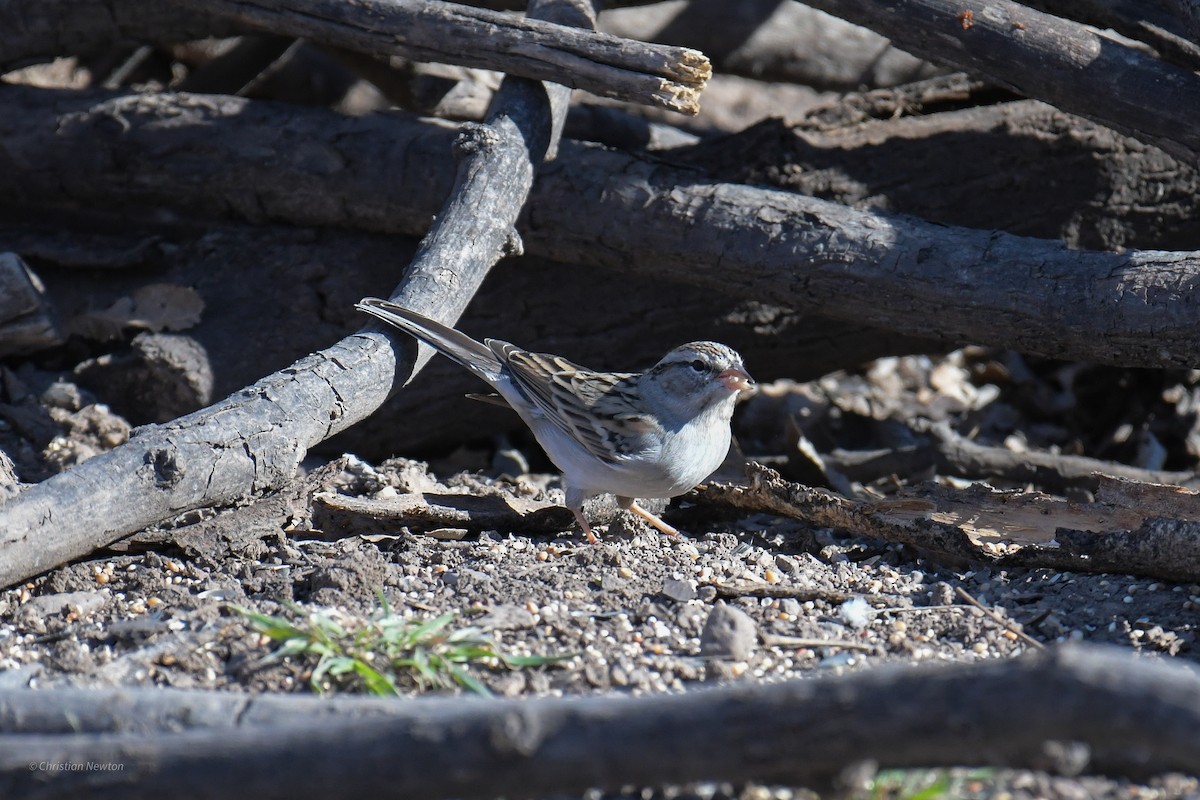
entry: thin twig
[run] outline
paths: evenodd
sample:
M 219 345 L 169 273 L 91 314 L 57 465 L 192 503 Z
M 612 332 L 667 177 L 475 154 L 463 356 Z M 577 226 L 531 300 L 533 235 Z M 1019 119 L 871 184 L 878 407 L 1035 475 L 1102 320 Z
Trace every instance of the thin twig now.
M 956 594 L 968 603 L 982 612 L 991 619 L 1015 635 L 1027 644 L 1035 649 L 1042 650 L 1046 646 L 1025 633 L 1019 623 L 1001 616 L 993 609 L 989 609 L 960 587 L 955 587 Z

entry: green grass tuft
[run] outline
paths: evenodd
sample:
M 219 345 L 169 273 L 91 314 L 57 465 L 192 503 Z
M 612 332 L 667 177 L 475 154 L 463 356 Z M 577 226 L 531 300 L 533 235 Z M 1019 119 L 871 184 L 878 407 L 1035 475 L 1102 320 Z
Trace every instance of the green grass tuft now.
M 470 667 L 477 664 L 491 669 L 535 667 L 557 663 L 572 656 L 517 656 L 505 654 L 477 626 L 451 627 L 458 614 L 452 612 L 420 622 L 396 616 L 383 597 L 379 609 L 368 618 L 357 618 L 332 609 L 306 610 L 296 605 L 287 605 L 289 615 L 269 615 L 232 605 L 255 629 L 275 642 L 277 647 L 263 660 L 274 661 L 289 657 L 315 660 L 309 683 L 317 694 L 332 690 L 361 691 L 383 696 L 400 695 L 402 686 L 414 686 L 419 690 L 463 688 L 484 696 L 492 695 L 485 685 L 471 673 Z

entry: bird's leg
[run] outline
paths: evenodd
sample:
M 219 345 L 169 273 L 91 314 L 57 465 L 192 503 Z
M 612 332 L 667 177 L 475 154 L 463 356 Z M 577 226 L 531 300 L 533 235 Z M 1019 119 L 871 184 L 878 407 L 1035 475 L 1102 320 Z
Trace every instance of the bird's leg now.
M 584 492 L 564 482 L 564 490 L 566 498 L 566 507 L 571 510 L 579 524 L 589 543 L 594 544 L 599 541 L 593 533 L 583 512 L 583 507 L 586 496 Z
M 630 511 L 646 520 L 648 523 L 659 531 L 667 535 L 675 536 L 679 535 L 679 531 L 650 512 L 640 507 L 633 498 L 616 497 L 618 504 L 623 508 Z
M 599 541 L 592 531 L 581 508 L 570 508 L 575 516 L 582 530 L 586 536 L 589 543 L 594 544 Z

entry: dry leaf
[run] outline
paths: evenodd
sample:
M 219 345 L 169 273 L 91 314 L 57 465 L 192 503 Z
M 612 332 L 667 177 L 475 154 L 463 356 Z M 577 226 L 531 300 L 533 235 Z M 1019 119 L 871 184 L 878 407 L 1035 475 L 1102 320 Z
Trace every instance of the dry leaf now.
M 160 283 L 142 286 L 130 296 L 120 298 L 107 309 L 87 312 L 75 318 L 70 327 L 71 332 L 87 338 L 104 341 L 120 337 L 128 327 L 156 332 L 185 330 L 199 323 L 204 307 L 204 302 L 198 293 L 190 287 Z

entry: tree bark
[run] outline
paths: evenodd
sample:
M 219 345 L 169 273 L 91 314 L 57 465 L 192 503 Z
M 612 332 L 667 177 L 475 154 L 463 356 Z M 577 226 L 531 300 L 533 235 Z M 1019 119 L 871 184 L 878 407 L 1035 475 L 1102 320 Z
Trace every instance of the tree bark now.
M 1031 0 L 1025 4 L 1054 15 L 1068 18 L 1103 29 L 1110 28 L 1125 36 L 1153 47 L 1165 59 L 1193 70 L 1200 66 L 1200 38 L 1195 31 L 1189 34 L 1186 20 L 1164 8 L 1161 3 L 1136 0 Z M 1171 0 L 1179 11 L 1186 4 L 1195 0 Z
M 719 180 L 777 187 L 857 207 L 911 214 L 934 223 L 975 228 L 998 229 L 1022 235 L 1058 239 L 1075 249 L 1118 250 L 1126 248 L 1191 249 L 1200 238 L 1200 172 L 1152 147 L 1034 100 L 988 103 L 986 90 L 960 76 L 863 95 L 853 95 L 815 110 L 793 124 L 771 119 L 742 132 L 671 153 L 670 157 L 704 169 Z
M 610 98 L 658 106 L 692 115 L 699 110 L 698 97 L 711 73 L 707 58 L 695 49 L 654 45 L 540 20 L 432 0 L 358 0 L 353 4 L 314 0 L 174 0 L 190 8 L 231 17 L 251 27 L 381 57 L 397 55 L 421 61 L 436 61 L 499 71 L 511 75 L 554 82 Z
M 1018 93 L 1103 124 L 1154 145 L 1191 164 L 1200 164 L 1200 76 L 1191 70 L 1175 66 L 1109 38 L 1087 26 L 1038 11 L 1008 0 L 902 0 L 889 6 L 885 14 L 873 0 L 810 0 L 807 4 L 875 30 L 912 54 L 981 74 Z
M 1074 251 L 1054 242 L 938 225 L 755 187 L 698 180 L 697 173 L 643 157 L 567 143 L 557 160 L 543 167 L 519 227 L 529 252 L 563 262 L 637 272 L 807 313 L 944 341 L 990 343 L 1044 356 L 1141 366 L 1193 366 L 1200 358 L 1193 322 L 1200 297 L 1200 258 L 1196 253 L 1147 250 L 1116 253 Z M 92 104 L 74 95 L 46 105 L 44 93 L 10 87 L 25 125 L 0 128 L 0 137 L 12 161 L 0 175 L 0 188 L 21 202 L 109 203 L 117 196 L 148 208 L 170 207 L 204 215 L 353 226 L 404 233 L 420 232 L 432 214 L 431 201 L 450 176 L 433 154 L 454 134 L 444 128 L 393 115 L 353 120 L 317 111 L 194 96 L 138 95 Z M 203 152 L 202 162 L 174 154 Z
M 7 797 L 93 798 L 314 798 L 335 795 L 480 798 L 577 794 L 591 788 L 715 781 L 810 785 L 824 783 L 855 763 L 870 760 L 885 768 L 967 765 L 1055 768 L 1051 742 L 1078 742 L 1090 748 L 1087 769 L 1140 778 L 1168 771 L 1200 772 L 1200 682 L 1191 670 L 1103 648 L 1067 646 L 1008 661 L 858 672 L 832 678 L 723 688 L 677 695 L 478 701 L 419 699 L 405 703 L 323 699 L 319 711 L 309 698 L 218 698 L 187 692 L 62 693 L 10 692 L 0 695 L 0 793 Z M 124 764 L 120 771 L 38 769 L 37 764 L 87 764 Z M 112 724 L 118 717 L 102 703 L 130 712 L 134 733 Z

